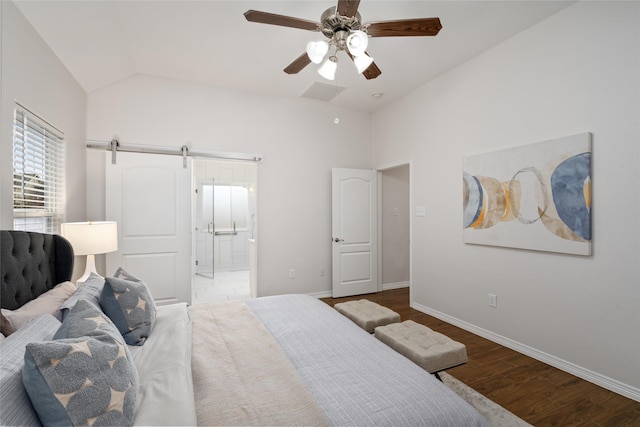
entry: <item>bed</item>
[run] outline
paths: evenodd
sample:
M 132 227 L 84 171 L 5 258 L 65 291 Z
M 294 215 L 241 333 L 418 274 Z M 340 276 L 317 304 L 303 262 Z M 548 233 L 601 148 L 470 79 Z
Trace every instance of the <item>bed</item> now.
M 121 268 L 108 278 L 93 275 L 77 289 L 60 290 L 72 278 L 73 248 L 62 237 L 14 231 L 0 231 L 3 282 L 1 298 L 3 322 L 54 293 L 58 296 L 21 319 L 14 332 L 0 342 L 2 386 L 0 390 L 0 425 L 80 424 L 191 425 L 360 425 L 487 426 L 486 421 L 468 404 L 438 380 L 314 297 L 303 295 L 282 295 L 218 304 L 156 306 L 143 281 Z

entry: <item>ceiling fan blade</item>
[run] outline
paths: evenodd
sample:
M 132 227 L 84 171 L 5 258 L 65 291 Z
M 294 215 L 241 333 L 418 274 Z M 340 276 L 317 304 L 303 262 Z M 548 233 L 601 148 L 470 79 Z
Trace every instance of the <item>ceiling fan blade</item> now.
M 306 52 L 305 52 L 296 59 L 284 69 L 284 72 L 288 74 L 296 74 L 309 64 L 312 63 L 308 56 Z
M 381 75 L 381 71 L 374 61 L 362 74 L 367 80 L 374 79 Z
M 320 31 L 321 26 L 318 22 L 292 17 L 270 13 L 252 10 L 249 10 L 244 13 L 246 19 L 251 22 L 275 25 L 313 31 Z
M 343 16 L 350 17 L 355 17 L 359 6 L 360 0 L 339 0 L 337 6 L 337 10 L 338 14 Z
M 424 18 L 375 22 L 369 23 L 367 27 L 367 32 L 369 36 L 374 37 L 415 36 L 436 36 L 442 27 L 440 19 L 436 18 Z

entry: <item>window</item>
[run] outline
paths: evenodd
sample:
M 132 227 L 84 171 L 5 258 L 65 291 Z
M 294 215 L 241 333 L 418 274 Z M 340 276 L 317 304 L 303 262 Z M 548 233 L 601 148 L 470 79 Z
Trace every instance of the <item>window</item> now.
M 13 138 L 13 201 L 14 229 L 47 233 L 59 233 L 59 224 L 63 221 L 64 199 L 64 183 L 65 157 L 64 134 L 17 103 L 14 113 Z

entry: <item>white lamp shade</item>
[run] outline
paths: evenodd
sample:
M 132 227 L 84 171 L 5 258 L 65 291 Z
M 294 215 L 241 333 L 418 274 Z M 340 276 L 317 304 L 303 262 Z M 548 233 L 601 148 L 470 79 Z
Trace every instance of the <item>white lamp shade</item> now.
M 118 247 L 118 243 L 117 222 L 97 222 L 62 223 L 61 228 L 61 234 L 71 243 L 75 255 L 93 255 L 117 251 Z
M 355 56 L 353 60 L 358 72 L 359 73 L 363 73 L 373 62 L 374 61 L 372 57 L 371 57 L 366 54 L 364 54 L 359 56 Z
M 352 32 L 347 38 L 347 47 L 350 53 L 354 56 L 359 56 L 365 54 L 368 44 L 368 35 L 361 30 L 357 30 Z
M 309 58 L 313 63 L 317 64 L 321 63 L 329 48 L 329 44 L 325 41 L 320 41 L 314 42 L 312 41 L 307 43 L 306 50 L 307 54 Z
M 318 70 L 318 73 L 323 77 L 329 80 L 334 80 L 337 68 L 337 60 L 334 56 L 330 56 Z

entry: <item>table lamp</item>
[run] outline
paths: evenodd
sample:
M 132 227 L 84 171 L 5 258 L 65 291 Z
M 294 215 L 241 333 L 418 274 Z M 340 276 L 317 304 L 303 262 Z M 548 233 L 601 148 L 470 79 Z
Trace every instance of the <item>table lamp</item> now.
M 77 280 L 84 283 L 92 272 L 98 275 L 95 265 L 95 255 L 117 251 L 118 247 L 118 242 L 117 223 L 110 221 L 90 221 L 86 222 L 64 223 L 61 226 L 61 234 L 71 243 L 75 255 L 87 255 L 85 273 Z

